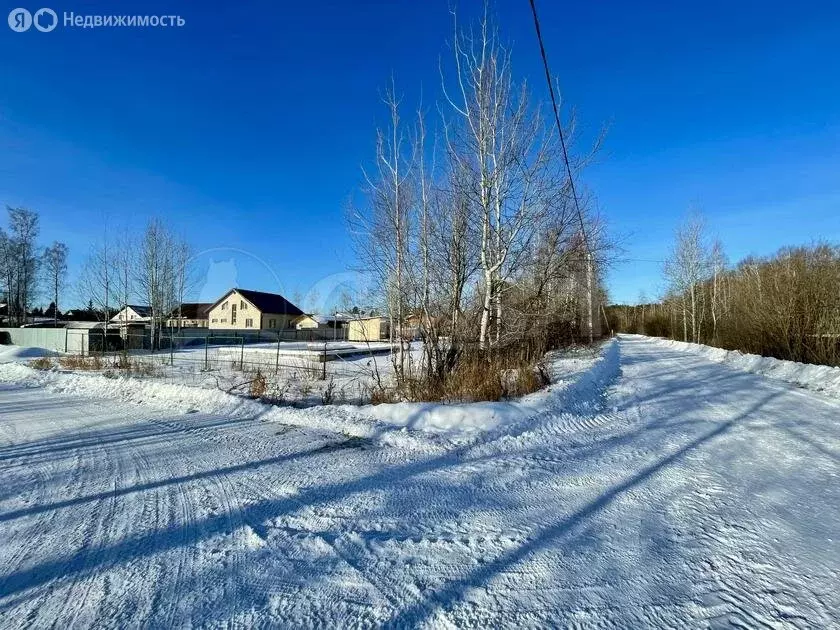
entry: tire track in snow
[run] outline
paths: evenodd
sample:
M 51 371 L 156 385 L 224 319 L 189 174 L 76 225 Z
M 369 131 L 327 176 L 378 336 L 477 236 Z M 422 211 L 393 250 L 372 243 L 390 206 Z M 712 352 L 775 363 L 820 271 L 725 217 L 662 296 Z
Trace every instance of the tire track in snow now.
M 117 582 L 124 577 L 158 597 L 152 609 L 133 612 L 117 601 L 95 610 L 92 596 L 87 603 L 100 624 L 372 627 L 394 619 L 440 625 L 499 627 L 711 627 L 727 625 L 830 626 L 838 619 L 830 611 L 833 564 L 808 558 L 792 563 L 790 580 L 780 574 L 792 553 L 773 554 L 773 523 L 795 526 L 805 522 L 796 505 L 771 485 L 768 472 L 787 466 L 801 474 L 808 469 L 786 460 L 779 448 L 761 452 L 743 446 L 779 440 L 767 421 L 748 435 L 735 430 L 742 409 L 758 409 L 771 420 L 787 408 L 760 407 L 761 394 L 734 406 L 731 400 L 717 407 L 690 390 L 691 380 L 701 373 L 693 364 L 681 370 L 650 357 L 627 366 L 631 379 L 606 392 L 602 405 L 568 418 L 557 408 L 538 417 L 519 434 L 493 436 L 463 448 L 446 444 L 446 454 L 415 453 L 398 449 L 319 449 L 326 439 L 313 432 L 271 440 L 249 434 L 256 424 L 203 431 L 201 419 L 191 431 L 177 434 L 178 445 L 132 443 L 130 449 L 153 456 L 135 485 L 152 487 L 123 496 L 143 501 L 143 508 L 119 513 L 120 518 L 159 509 L 161 519 L 154 525 L 110 532 L 128 541 L 121 548 L 131 555 L 132 536 L 147 545 L 127 567 L 108 558 L 96 571 Z M 300 461 L 271 459 L 305 450 L 314 450 Z M 182 535 L 160 545 L 153 532 Z M 81 520 L 91 514 L 84 503 L 71 511 Z M 62 587 L 60 575 L 35 592 Z M 194 546 L 195 554 L 180 556 L 174 547 Z M 805 484 L 798 489 L 809 500 L 817 496 Z M 644 380 L 653 367 L 666 376 Z M 718 429 L 732 420 L 735 428 L 725 434 Z M 422 613 L 395 618 L 409 607 Z M 830 471 L 824 455 L 817 472 Z M 236 467 L 236 462 L 253 462 L 254 469 Z M 107 599 L 120 598 L 112 584 Z M 826 516 L 838 516 L 827 504 Z
M 45 547 L 52 546 L 57 532 L 61 532 L 61 537 L 65 543 L 58 548 L 65 548 L 81 537 L 82 546 L 89 539 L 88 530 L 96 527 L 96 523 L 76 518 L 67 523 L 66 515 L 59 510 L 53 510 L 46 512 L 37 512 L 33 519 L 17 520 L 15 526 L 17 540 L 25 539 L 25 544 L 18 542 L 14 556 L 6 564 L 6 577 L 0 584 L 3 591 L 12 586 L 10 579 Z M 49 475 L 45 461 L 36 461 L 33 465 L 33 471 L 41 482 L 35 489 L 39 493 L 38 503 L 30 502 L 33 506 L 43 501 L 48 504 L 56 500 L 57 496 L 74 496 L 84 489 L 86 468 L 81 454 L 75 451 L 72 455 L 71 472 L 68 483 L 58 488 L 52 483 L 55 473 Z M 25 593 L 10 601 L 10 606 L 28 600 L 26 605 L 28 610 L 26 617 L 27 624 L 36 622 L 50 607 L 46 605 L 52 595 L 51 590 L 39 589 L 34 593 Z M 70 459 L 65 456 L 62 460 Z

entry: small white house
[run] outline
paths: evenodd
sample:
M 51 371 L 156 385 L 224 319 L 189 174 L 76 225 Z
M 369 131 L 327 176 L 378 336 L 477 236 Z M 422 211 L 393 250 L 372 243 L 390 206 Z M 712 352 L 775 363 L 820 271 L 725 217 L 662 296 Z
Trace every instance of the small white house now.
M 151 309 L 149 306 L 137 305 L 127 305 L 111 318 L 110 321 L 116 323 L 147 323 L 151 321 Z

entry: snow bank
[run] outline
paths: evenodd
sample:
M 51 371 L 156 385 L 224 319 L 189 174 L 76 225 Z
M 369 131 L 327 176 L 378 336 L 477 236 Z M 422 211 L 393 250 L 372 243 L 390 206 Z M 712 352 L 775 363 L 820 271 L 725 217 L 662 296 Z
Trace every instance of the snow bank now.
M 37 347 L 31 347 L 11 345 L 0 346 L 0 363 L 9 363 L 29 360 L 44 357 L 54 357 L 60 354 L 57 352 Z
M 606 344 L 600 357 L 578 358 L 573 359 L 558 357 L 552 362 L 553 383 L 548 387 L 515 401 L 465 403 L 461 404 L 441 403 L 406 403 L 384 404 L 368 407 L 370 415 L 381 422 L 396 426 L 435 432 L 451 432 L 468 433 L 478 431 L 486 432 L 511 423 L 525 420 L 547 409 L 565 409 L 585 412 L 597 404 L 598 395 L 619 373 L 619 351 L 617 342 L 613 340 Z
M 840 367 L 807 364 L 727 350 L 705 345 L 655 338 L 656 343 L 666 347 L 695 354 L 715 362 L 725 364 L 737 369 L 793 384 L 806 389 L 823 393 L 836 398 L 840 398 Z
M 417 439 L 407 434 L 383 437 L 383 428 L 363 412 L 363 407 L 341 406 L 324 406 L 301 409 L 277 406 L 231 394 L 221 390 L 150 379 L 141 379 L 123 376 L 109 377 L 96 373 L 65 372 L 54 370 L 35 370 L 22 363 L 0 364 L 0 381 L 28 387 L 43 387 L 49 391 L 98 399 L 108 399 L 145 405 L 182 414 L 198 412 L 225 416 L 233 419 L 258 418 L 263 420 L 363 438 L 383 438 L 379 440 L 418 449 Z
M 30 387 L 45 387 L 51 391 L 101 399 L 115 399 L 125 402 L 146 404 L 182 413 L 199 412 L 236 417 L 246 417 L 334 432 L 412 448 L 437 450 L 428 440 L 420 440 L 411 430 L 444 435 L 454 442 L 476 433 L 482 433 L 528 419 L 544 411 L 559 409 L 585 411 L 595 405 L 603 387 L 617 375 L 619 370 L 618 343 L 609 341 L 599 356 L 568 358 L 557 356 L 551 363 L 554 380 L 551 386 L 515 401 L 456 404 L 432 403 L 404 403 L 360 406 L 342 405 L 313 407 L 302 409 L 275 406 L 212 389 L 158 380 L 50 370 L 35 370 L 22 363 L 0 364 L 0 381 L 11 382 Z

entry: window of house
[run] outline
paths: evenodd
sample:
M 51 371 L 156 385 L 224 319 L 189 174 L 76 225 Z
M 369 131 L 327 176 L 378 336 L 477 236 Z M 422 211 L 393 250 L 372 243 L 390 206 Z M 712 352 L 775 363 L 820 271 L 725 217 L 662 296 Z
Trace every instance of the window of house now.
M 218 322 L 217 318 L 213 318 L 212 321 L 212 323 L 216 323 Z
M 245 326 L 248 327 L 253 327 L 253 319 L 249 318 L 246 318 L 245 322 Z
M 221 323 L 227 323 L 227 318 L 222 318 L 221 321 Z
M 223 303 L 221 308 L 223 309 L 221 310 L 227 310 L 228 304 L 227 300 L 226 302 Z
M 246 307 L 246 304 L 242 299 L 240 302 L 240 310 L 244 310 L 248 307 Z
M 235 304 L 231 305 L 231 324 L 235 324 L 237 320 L 237 306 L 238 305 Z
M 269 322 L 269 328 L 276 328 L 276 320 L 274 319 L 270 319 Z

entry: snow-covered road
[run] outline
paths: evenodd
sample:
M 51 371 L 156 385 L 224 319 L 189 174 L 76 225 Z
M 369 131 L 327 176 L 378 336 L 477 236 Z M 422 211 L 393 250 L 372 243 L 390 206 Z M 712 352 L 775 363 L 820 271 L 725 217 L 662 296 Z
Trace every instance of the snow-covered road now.
M 455 447 L 431 439 L 429 449 L 408 449 L 249 418 L 237 419 L 201 414 L 172 415 L 143 406 L 93 400 L 8 384 L 0 387 L 0 627 L 387 626 L 776 627 L 827 627 L 840 625 L 840 407 L 836 401 L 639 338 L 620 340 L 621 374 L 574 414 L 546 410 L 523 426 Z

